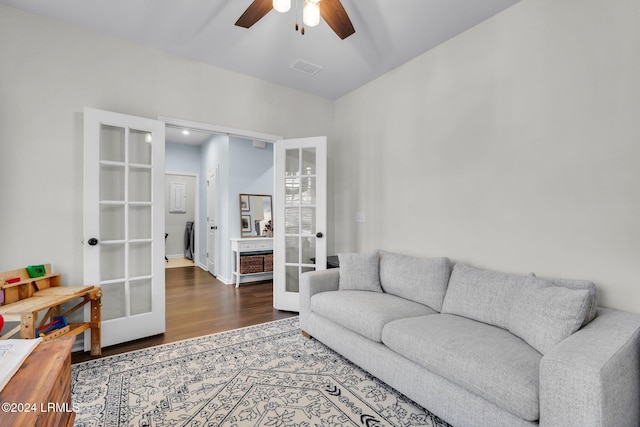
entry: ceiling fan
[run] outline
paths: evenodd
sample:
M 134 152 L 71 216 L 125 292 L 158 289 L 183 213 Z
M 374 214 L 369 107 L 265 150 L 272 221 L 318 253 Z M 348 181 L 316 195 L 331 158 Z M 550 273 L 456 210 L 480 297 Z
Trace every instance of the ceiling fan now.
M 340 0 L 304 0 L 303 17 L 303 21 L 305 26 L 312 27 L 318 24 L 321 16 L 334 32 L 343 40 L 356 32 Z M 273 9 L 275 9 L 280 12 L 288 12 L 291 6 L 291 0 L 254 0 L 237 21 L 235 25 L 240 27 L 249 28 L 257 22 Z M 304 34 L 304 25 L 300 31 Z M 298 30 L 298 22 L 294 28 Z

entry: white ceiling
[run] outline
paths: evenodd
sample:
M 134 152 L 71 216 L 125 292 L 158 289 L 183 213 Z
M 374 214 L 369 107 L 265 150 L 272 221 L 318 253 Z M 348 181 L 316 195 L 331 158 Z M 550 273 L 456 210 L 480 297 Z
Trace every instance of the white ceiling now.
M 197 129 L 186 128 L 174 126 L 165 126 L 165 142 L 192 145 L 201 145 L 211 138 L 214 133 Z M 188 133 L 184 134 L 185 129 Z
M 82 26 L 103 33 L 252 76 L 278 84 L 332 99 L 340 97 L 518 2 L 520 0 L 341 0 L 357 32 L 345 40 L 340 40 L 323 20 L 318 27 L 308 28 L 304 36 L 294 31 L 295 6 L 285 15 L 272 10 L 249 30 L 233 25 L 253 0 L 0 0 L 3 4 Z M 322 70 L 312 77 L 289 68 L 297 58 L 321 66 Z

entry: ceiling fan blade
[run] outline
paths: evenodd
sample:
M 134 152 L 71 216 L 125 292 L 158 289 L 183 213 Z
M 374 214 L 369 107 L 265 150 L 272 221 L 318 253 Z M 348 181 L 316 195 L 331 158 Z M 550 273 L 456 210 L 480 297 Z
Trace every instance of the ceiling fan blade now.
M 341 0 L 322 0 L 320 4 L 320 12 L 322 17 L 337 35 L 343 40 L 356 32 L 347 13 L 340 1 Z
M 235 24 L 237 26 L 248 28 L 252 26 L 273 9 L 272 0 L 254 0 L 251 4 L 240 17 Z

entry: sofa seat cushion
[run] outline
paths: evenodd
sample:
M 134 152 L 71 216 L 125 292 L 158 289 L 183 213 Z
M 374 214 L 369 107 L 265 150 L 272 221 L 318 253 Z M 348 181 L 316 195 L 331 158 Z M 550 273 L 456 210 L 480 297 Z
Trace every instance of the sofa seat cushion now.
M 381 342 L 382 332 L 384 325 L 391 321 L 404 318 L 422 316 L 437 313 L 429 307 L 390 294 L 365 291 L 341 291 L 324 292 L 313 295 L 310 302 L 311 311 L 341 326 L 376 342 Z
M 396 352 L 431 371 L 492 402 L 511 413 L 529 421 L 539 420 L 539 367 L 542 356 L 524 341 L 506 330 L 469 319 L 450 314 L 436 314 L 417 318 L 397 320 L 389 323 L 383 329 L 382 342 Z

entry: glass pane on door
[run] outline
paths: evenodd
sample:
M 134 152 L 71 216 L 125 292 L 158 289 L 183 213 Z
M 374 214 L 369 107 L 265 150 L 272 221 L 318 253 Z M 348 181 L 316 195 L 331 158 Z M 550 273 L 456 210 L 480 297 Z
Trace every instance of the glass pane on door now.
M 151 239 L 152 235 L 151 231 L 152 217 L 152 210 L 151 206 L 143 206 L 133 205 L 129 207 L 129 239 Z
M 152 265 L 151 258 L 152 250 L 151 243 L 129 243 L 129 250 L 128 277 L 133 278 L 141 276 L 147 276 L 151 275 Z
M 151 136 L 149 132 L 132 129 L 131 128 L 129 136 L 129 162 L 133 164 L 147 165 L 151 165 L 152 161 L 152 151 Z
M 125 128 L 101 124 L 100 127 L 100 144 L 99 151 L 100 161 L 121 162 L 125 162 Z
M 125 277 L 125 244 L 108 244 L 104 241 L 100 246 L 100 272 L 101 274 L 100 281 L 107 281 L 121 279 Z
M 99 214 L 101 218 L 100 225 L 100 236 L 102 241 L 125 240 L 125 207 L 121 205 L 112 205 L 101 205 Z
M 316 257 L 316 236 L 311 237 L 302 237 L 301 240 L 302 244 L 301 245 L 301 256 L 302 264 L 314 264 Z
M 298 266 L 286 266 L 286 283 L 285 288 L 287 292 L 299 292 L 299 276 L 300 274 Z
M 300 211 L 301 230 L 302 234 L 311 234 L 315 235 L 316 231 L 316 217 L 315 213 L 316 209 L 315 207 L 303 207 Z
M 151 183 L 152 177 L 152 171 L 150 168 L 138 167 L 130 167 L 129 174 L 129 201 L 134 202 L 150 202 L 152 189 Z
M 300 197 L 302 205 L 315 205 L 316 201 L 315 188 L 316 190 L 316 181 L 314 177 L 307 178 L 306 177 L 301 179 L 301 195 Z
M 150 279 L 146 279 L 142 280 L 135 280 L 130 283 L 131 292 L 130 302 L 131 300 L 130 314 L 135 315 L 147 313 L 152 310 L 152 283 Z
M 316 148 L 305 148 L 301 150 L 302 155 L 302 159 L 301 170 L 303 175 L 316 175 Z
M 100 201 L 125 201 L 125 170 L 124 165 L 120 165 L 100 164 L 100 174 L 99 193 Z
M 300 150 L 296 149 L 291 150 L 287 150 L 286 155 L 286 164 L 285 169 L 286 167 L 285 176 L 296 176 L 300 175 Z
M 126 300 L 125 281 L 120 281 L 114 283 L 102 284 L 102 307 L 101 311 L 102 317 L 102 322 L 106 321 L 121 318 L 126 315 Z
M 299 261 L 299 238 L 296 236 L 289 236 L 285 238 L 286 244 L 286 264 L 297 264 Z

